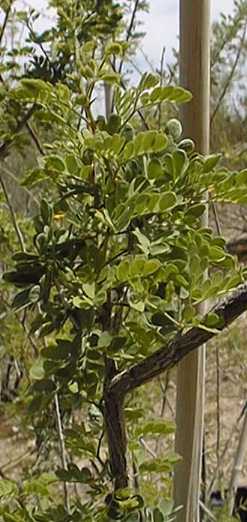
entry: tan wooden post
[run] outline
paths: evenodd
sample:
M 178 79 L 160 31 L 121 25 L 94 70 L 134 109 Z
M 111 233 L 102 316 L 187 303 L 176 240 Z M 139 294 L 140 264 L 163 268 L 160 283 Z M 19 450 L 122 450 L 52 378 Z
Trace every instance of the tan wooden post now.
M 175 506 L 183 505 L 182 509 L 178 514 L 176 520 L 180 522 L 199 522 L 199 503 L 202 445 L 204 408 L 205 354 L 205 347 L 201 347 L 199 350 L 189 355 L 179 364 L 177 374 L 176 437 L 176 451 L 182 456 L 183 461 L 177 464 L 175 471 Z M 210 84 L 210 0 L 180 0 L 180 85 L 190 90 L 193 95 L 192 101 L 182 107 L 181 114 L 184 137 L 191 137 L 196 142 L 196 150 L 202 153 L 209 153 L 209 120 Z M 202 218 L 202 225 L 207 226 L 207 213 Z

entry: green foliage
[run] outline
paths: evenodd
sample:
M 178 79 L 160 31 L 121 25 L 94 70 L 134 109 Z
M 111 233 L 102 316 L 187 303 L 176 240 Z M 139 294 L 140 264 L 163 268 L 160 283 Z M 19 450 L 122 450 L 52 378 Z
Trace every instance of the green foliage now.
M 51 3 L 58 11 L 58 26 L 40 35 L 34 31 L 35 13 L 23 17 L 33 46 L 42 46 L 54 42 L 53 60 L 34 58 L 22 77 L 2 93 L 1 110 L 6 117 L 1 125 L 1 141 L 6 144 L 6 154 L 10 148 L 24 152 L 30 140 L 24 132 L 26 114 L 39 150 L 33 167 L 25 170 L 21 185 L 37 197 L 38 203 L 25 230 L 25 245 L 7 247 L 3 291 L 11 294 L 11 313 L 20 318 L 17 327 L 26 329 L 33 351 L 23 349 L 18 355 L 23 363 L 25 378 L 17 404 L 31 429 L 43 458 L 44 469 L 26 470 L 22 485 L 7 479 L 0 483 L 0 511 L 3 522 L 38 521 L 103 521 L 114 520 L 137 521 L 141 511 L 143 520 L 155 522 L 175 520 L 172 505 L 160 502 L 159 494 L 146 479 L 158 475 L 161 479 L 163 496 L 169 497 L 165 482 L 179 456 L 167 452 L 161 458 L 147 456 L 143 449 L 143 440 L 155 440 L 161 435 L 167 437 L 174 432 L 174 425 L 166 420 L 146 419 L 133 400 L 126 407 L 131 455 L 144 493 L 125 489 L 111 493 L 113 479 L 104 434 L 104 389 L 107 385 L 109 362 L 121 372 L 168 343 L 176 334 L 194 326 L 215 331 L 222 326 L 217 315 L 210 313 L 204 318 L 199 316 L 197 304 L 211 298 L 216 299 L 245 280 L 247 274 L 226 251 L 223 239 L 201 225 L 201 217 L 206 209 L 205 194 L 209 191 L 212 201 L 246 202 L 247 171 L 231 172 L 221 166 L 219 155 L 203 156 L 194 151 L 194 144 L 189 138 L 181 139 L 182 127 L 177 119 L 168 117 L 163 127 L 145 121 L 160 108 L 190 102 L 191 94 L 181 87 L 160 85 L 159 76 L 149 73 L 143 75 L 137 86 L 125 90 L 120 61 L 127 56 L 128 46 L 121 38 L 122 9 L 113 2 L 98 2 L 95 10 L 91 10 L 91 2 L 63 2 L 56 0 Z M 93 101 L 103 82 L 112 88 L 113 111 L 107 118 L 98 114 Z M 211 274 L 205 281 L 205 270 Z M 6 231 L 0 231 L 4 240 Z

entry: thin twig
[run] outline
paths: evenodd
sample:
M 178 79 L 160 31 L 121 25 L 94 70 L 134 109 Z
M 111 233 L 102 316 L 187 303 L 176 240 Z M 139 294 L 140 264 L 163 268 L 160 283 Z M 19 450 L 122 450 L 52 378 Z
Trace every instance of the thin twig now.
M 217 202 L 211 201 L 214 217 L 217 231 L 218 235 L 222 235 L 220 222 L 216 205 L 216 203 Z
M 23 237 L 21 231 L 17 222 L 16 216 L 11 202 L 4 182 L 1 175 L 0 176 L 0 184 L 2 188 L 5 198 L 6 202 L 8 206 L 12 221 L 21 249 L 24 253 L 25 250 L 25 246 Z
M 210 126 L 212 126 L 213 121 L 218 111 L 223 100 L 230 85 L 236 70 L 242 50 L 245 39 L 247 27 L 247 22 L 244 27 L 243 33 L 240 42 L 238 50 L 232 68 L 223 88 L 223 89 L 219 97 L 214 110 L 211 116 L 210 122 Z
M 215 516 L 213 514 L 205 505 L 201 500 L 199 500 L 199 504 L 202 510 L 204 511 L 208 518 L 214 521 L 216 521 L 217 520 Z
M 163 82 L 164 68 L 164 64 L 165 50 L 166 50 L 164 45 L 161 53 L 160 70 L 160 85 L 162 88 Z M 161 102 L 158 106 L 158 127 L 160 130 L 161 126 L 161 119 L 162 113 L 161 108 L 162 110 L 162 106 Z
M 6 165 L 2 164 L 1 167 L 2 170 L 17 183 L 19 184 L 19 180 L 17 176 L 6 167 Z M 31 190 L 24 186 L 21 186 L 22 190 L 26 192 L 31 199 L 35 202 L 35 204 L 39 205 L 39 201 L 38 200 L 34 195 Z
M 13 137 L 10 138 L 5 141 L 0 147 L 0 158 L 4 156 L 12 144 L 14 140 L 15 135 L 19 133 L 26 125 L 28 121 L 31 117 L 35 109 L 35 104 L 33 104 L 24 115 L 22 119 L 18 122 L 15 130 L 12 135 Z
M 157 458 L 157 456 L 155 452 L 151 449 L 145 441 L 143 437 L 140 437 L 139 440 L 140 443 L 143 447 L 153 458 Z
M 167 393 L 169 385 L 170 379 L 170 372 L 168 371 L 166 372 L 165 381 L 165 385 L 163 385 L 161 378 L 159 378 L 160 386 L 162 393 L 162 402 L 161 406 L 160 417 L 163 418 L 167 401 Z M 160 448 L 160 438 L 158 438 L 156 444 L 155 452 L 158 453 Z
M 45 153 L 40 142 L 38 137 L 31 125 L 27 121 L 26 126 L 28 131 L 32 139 L 35 144 L 37 149 L 43 157 L 45 154 Z
M 243 410 L 242 410 L 235 423 L 232 428 L 229 436 L 226 442 L 222 452 L 220 456 L 220 460 L 222 464 L 223 462 L 233 438 L 235 431 L 237 431 L 239 423 L 243 416 L 244 412 Z M 211 496 L 210 495 L 212 492 L 216 478 L 217 478 L 217 473 L 215 473 L 212 478 L 207 491 L 207 496 Z
M 65 442 L 64 438 L 62 422 L 60 410 L 58 396 L 56 392 L 54 399 L 55 406 L 56 418 L 60 448 L 60 456 L 62 465 L 65 470 L 67 470 L 67 464 L 66 455 Z M 69 506 L 69 498 L 67 484 L 64 480 L 64 502 L 66 510 L 69 512 L 70 507 Z
M 155 73 L 157 72 L 154 66 L 150 60 L 148 56 L 141 47 L 140 51 L 144 58 L 148 66 L 154 74 Z
M 12 2 L 10 2 L 6 10 L 4 19 L 3 24 L 0 31 L 0 47 L 1 45 L 4 34 L 8 21 L 10 15 L 12 4 Z
M 6 471 L 10 471 L 12 468 L 16 468 L 18 464 L 19 464 L 28 457 L 32 455 L 36 452 L 36 448 L 32 448 L 32 449 L 27 451 L 23 454 L 22 455 L 17 457 L 10 461 L 5 463 L 1 466 L 1 470 L 4 475 Z
M 137 111 L 136 111 L 140 118 L 142 122 L 145 129 L 148 130 L 149 130 L 149 127 L 141 111 L 142 110 L 137 109 Z M 120 80 L 121 87 L 122 87 L 124 91 L 127 91 L 127 88 L 122 78 Z M 118 72 L 116 70 L 116 68 L 113 63 L 111 64 L 114 72 Z M 112 105 L 112 112 L 114 108 L 114 103 Z M 133 112 L 131 117 L 134 115 L 135 111 Z M 128 122 L 126 121 L 125 121 L 124 125 Z M 128 120 L 129 122 L 129 117 Z M 114 100 L 112 101 L 114 102 Z
M 97 459 L 100 463 L 103 468 L 105 465 L 105 464 L 101 458 L 100 453 L 103 440 L 105 433 L 105 432 L 103 429 L 99 439 L 97 448 L 96 457 Z
M 41 155 L 44 155 L 45 153 L 44 151 L 37 135 L 34 131 L 29 122 L 27 121 L 25 125 L 27 130 Z M 0 73 L 0 79 L 1 83 L 5 86 L 6 89 L 8 89 L 4 80 L 4 79 Z
M 20 323 L 26 335 L 28 340 L 34 351 L 35 356 L 38 356 L 39 354 L 39 350 L 30 333 L 26 324 L 26 316 L 25 313 L 20 321 Z
M 135 0 L 134 8 L 132 12 L 132 16 L 131 17 L 129 26 L 127 30 L 126 37 L 126 42 L 128 42 L 131 36 L 132 31 L 134 26 L 136 14 L 138 9 L 139 3 L 140 0 Z M 124 61 L 124 59 L 122 58 L 120 63 L 118 72 L 121 73 Z

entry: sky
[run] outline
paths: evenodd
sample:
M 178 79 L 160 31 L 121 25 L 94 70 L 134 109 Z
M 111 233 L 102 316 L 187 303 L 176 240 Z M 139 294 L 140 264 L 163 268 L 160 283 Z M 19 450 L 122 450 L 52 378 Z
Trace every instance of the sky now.
M 143 29 L 146 34 L 142 43 L 142 48 L 149 58 L 154 67 L 159 65 L 162 49 L 165 45 L 166 51 L 165 57 L 168 62 L 172 59 L 172 48 L 178 48 L 179 14 L 179 0 L 150 0 L 150 12 L 142 17 L 144 22 Z M 234 0 L 211 0 L 211 19 L 216 20 L 222 11 L 225 14 L 231 14 L 233 10 Z M 145 59 L 139 52 L 138 61 L 141 60 L 143 67 L 145 64 Z
M 160 64 L 161 53 L 164 46 L 166 47 L 165 61 L 169 63 L 172 59 L 172 48 L 178 47 L 179 6 L 179 0 L 150 0 L 150 12 L 142 15 L 142 29 L 146 34 L 141 44 L 141 48 L 155 68 Z M 234 0 L 211 0 L 211 17 L 213 21 L 219 17 L 220 12 L 224 12 L 225 15 L 232 13 Z M 47 0 L 18 0 L 18 4 L 32 7 L 42 12 L 43 15 L 40 22 L 40 28 L 44 29 L 47 23 Z M 141 51 L 139 51 L 137 58 L 139 67 L 143 71 L 149 67 Z M 51 19 L 49 16 L 49 23 L 51 23 Z

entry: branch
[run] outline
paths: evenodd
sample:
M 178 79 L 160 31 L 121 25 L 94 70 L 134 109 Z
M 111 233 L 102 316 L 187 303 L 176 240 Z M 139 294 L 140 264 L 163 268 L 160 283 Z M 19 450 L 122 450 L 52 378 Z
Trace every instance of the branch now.
M 35 105 L 32 105 L 23 117 L 18 123 L 14 132 L 13 137 L 6 140 L 0 147 L 0 158 L 5 156 L 6 153 L 13 142 L 14 140 L 15 135 L 19 133 L 26 125 L 28 121 L 32 115 L 35 109 Z
M 148 382 L 174 366 L 188 354 L 207 342 L 216 335 L 216 331 L 209 331 L 199 327 L 193 327 L 184 334 L 178 333 L 173 340 L 150 356 L 113 378 L 110 386 L 111 392 L 123 399 L 127 393 Z M 213 312 L 217 314 L 222 321 L 222 324 L 217 332 L 218 333 L 223 330 L 244 312 L 247 310 L 247 284 L 243 284 L 235 291 L 212 309 Z
M 247 24 L 245 24 L 244 28 L 237 53 L 232 68 L 223 88 L 222 92 L 219 97 L 214 110 L 211 117 L 210 122 L 210 126 L 212 126 L 213 121 L 218 111 L 227 91 L 230 85 L 237 67 L 241 53 L 242 49 L 245 39 L 247 27 Z
M 126 42 L 128 42 L 131 36 L 132 30 L 134 26 L 136 14 L 137 12 L 140 0 L 135 0 L 135 3 L 131 18 L 129 26 L 127 30 L 126 37 Z M 121 73 L 124 61 L 123 58 L 120 63 L 118 72 Z
M 197 349 L 219 333 L 227 327 L 244 312 L 247 310 L 247 284 L 243 284 L 235 291 L 211 310 L 218 315 L 223 323 L 217 331 L 211 331 L 198 327 L 194 327 L 184 333 L 178 333 L 173 340 L 142 361 L 128 369 L 112 377 L 109 383 L 105 386 L 104 395 L 104 417 L 108 442 L 111 469 L 114 481 L 114 489 L 125 488 L 128 484 L 128 478 L 126 458 L 126 451 L 127 447 L 126 438 L 126 431 L 123 407 L 126 395 L 134 390 L 138 387 L 150 381 L 167 370 L 173 367 L 189 353 Z
M 4 34 L 8 21 L 11 10 L 12 4 L 12 2 L 10 2 L 9 5 L 6 10 L 4 19 L 3 24 L 0 31 L 0 47 L 1 45 Z
M 243 235 L 236 239 L 234 239 L 230 241 L 226 244 L 226 248 L 229 253 L 233 255 L 236 255 L 240 261 L 245 261 L 247 258 L 247 236 Z
M 25 252 L 25 245 L 22 233 L 17 222 L 16 215 L 9 196 L 4 182 L 1 175 L 0 176 L 0 184 L 2 188 L 7 205 L 10 213 L 13 226 L 15 230 L 18 241 L 22 252 Z
M 26 127 L 34 143 L 41 155 L 44 155 L 45 153 L 44 151 L 37 135 L 34 131 L 29 122 L 27 121 L 25 124 Z M 0 81 L 6 88 L 6 84 L 1 74 L 0 75 Z
M 26 127 L 37 149 L 42 156 L 46 155 L 43 149 L 41 144 L 37 135 L 32 127 L 28 121 L 26 124 Z

